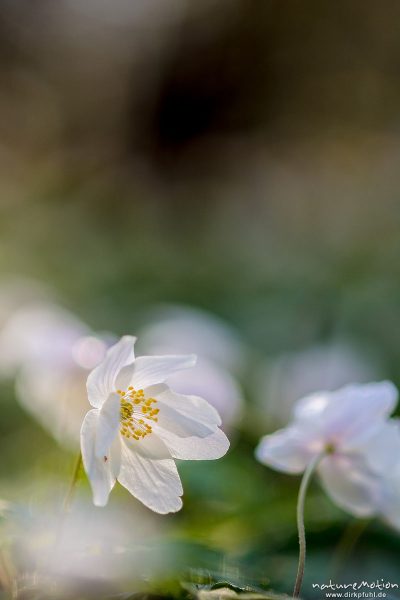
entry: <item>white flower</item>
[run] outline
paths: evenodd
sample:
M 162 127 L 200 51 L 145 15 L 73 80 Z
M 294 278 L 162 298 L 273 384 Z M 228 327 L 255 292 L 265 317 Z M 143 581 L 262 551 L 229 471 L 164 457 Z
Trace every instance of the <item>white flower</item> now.
M 29 304 L 15 311 L 5 323 L 0 333 L 0 372 L 5 375 L 12 376 L 21 368 L 28 364 L 46 364 L 53 368 L 57 368 L 73 362 L 72 347 L 82 338 L 90 335 L 89 328 L 68 311 L 51 302 L 41 302 Z
M 97 365 L 104 356 L 107 348 L 106 342 L 99 337 L 95 337 L 87 326 L 74 315 L 51 301 L 30 303 L 16 310 L 9 316 L 0 332 L 0 374 L 7 377 L 16 376 L 16 395 L 23 407 L 59 442 L 69 447 L 78 447 L 80 428 L 87 409 L 86 379 L 90 370 Z
M 16 394 L 19 401 L 26 411 L 34 417 L 36 421 L 62 445 L 67 448 L 74 450 L 79 447 L 80 431 L 83 419 L 87 412 L 87 401 L 86 382 L 89 371 L 78 364 L 69 363 L 55 367 L 48 363 L 42 362 L 35 364 L 27 364 L 19 372 L 16 381 Z
M 195 361 L 195 356 L 143 356 L 135 359 L 133 347 L 136 338 L 125 336 L 109 350 L 104 360 L 88 377 L 87 386 L 89 402 L 94 408 L 87 413 L 81 429 L 81 445 L 84 466 L 92 486 L 94 503 L 101 507 L 107 503 L 109 494 L 117 480 L 133 495 L 152 510 L 163 514 L 178 511 L 182 505 L 181 495 L 183 491 L 174 458 L 194 460 L 219 458 L 227 452 L 229 443 L 223 432 L 219 429 L 220 419 L 216 410 L 200 397 L 177 395 L 164 382 L 175 371 L 192 366 Z
M 320 392 L 299 400 L 294 409 L 294 421 L 286 428 L 262 438 L 256 452 L 257 458 L 263 463 L 283 472 L 300 474 L 319 453 L 327 451 L 318 466 L 318 472 L 326 492 L 340 507 L 357 516 L 369 516 L 379 513 L 382 505 L 384 490 L 382 478 L 389 463 L 398 452 L 399 445 L 393 423 L 387 419 L 397 403 L 397 390 L 390 381 L 363 385 L 350 385 L 333 392 Z
M 375 460 L 376 464 L 382 464 L 384 469 L 382 478 L 383 492 L 380 499 L 379 514 L 384 521 L 396 529 L 400 531 L 400 465 L 399 461 L 400 451 L 400 418 L 390 419 L 384 438 L 380 439 L 380 444 L 375 453 L 371 453 L 371 460 Z

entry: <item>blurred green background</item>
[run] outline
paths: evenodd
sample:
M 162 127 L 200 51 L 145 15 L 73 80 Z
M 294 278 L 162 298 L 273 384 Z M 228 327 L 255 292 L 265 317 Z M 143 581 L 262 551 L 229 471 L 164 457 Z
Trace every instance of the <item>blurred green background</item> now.
M 400 205 L 398 201 L 400 144 L 400 6 L 395 1 L 338 3 L 223 0 L 197 3 L 180 0 L 102 0 L 2 1 L 0 12 L 0 275 L 6 301 L 0 329 L 38 287 L 97 332 L 136 333 L 148 325 L 152 308 L 161 305 L 186 305 L 222 319 L 240 341 L 242 361 L 233 374 L 244 400 L 241 416 L 229 428 L 233 449 L 220 462 L 179 464 L 185 491 L 183 511 L 171 517 L 152 516 L 119 488 L 102 514 L 92 507 L 87 483 L 82 482 L 76 502 L 93 519 L 132 518 L 149 519 L 149 528 L 138 541 L 134 524 L 123 544 L 118 570 L 108 555 L 113 544 L 95 551 L 109 567 L 99 593 L 97 573 L 66 569 L 68 597 L 82 598 L 137 591 L 173 578 L 222 581 L 291 593 L 298 553 L 294 511 L 299 478 L 281 475 L 257 464 L 252 453 L 260 435 L 283 425 L 289 413 L 279 414 L 283 402 L 324 385 L 339 386 L 352 380 L 389 378 L 400 385 Z M 3 544 L 29 590 L 36 570 L 48 571 L 41 550 L 47 546 L 43 513 L 55 521 L 74 463 L 74 450 L 63 448 L 18 402 L 14 372 L 1 382 L 0 495 L 4 502 Z M 357 524 L 330 502 L 315 483 L 307 504 L 309 552 L 304 595 L 318 598 L 310 583 L 327 581 L 334 573 L 341 581 L 398 577 L 399 533 L 378 522 L 369 524 L 357 543 Z M 18 295 L 8 294 L 18 280 Z M 29 384 L 24 401 L 29 404 Z

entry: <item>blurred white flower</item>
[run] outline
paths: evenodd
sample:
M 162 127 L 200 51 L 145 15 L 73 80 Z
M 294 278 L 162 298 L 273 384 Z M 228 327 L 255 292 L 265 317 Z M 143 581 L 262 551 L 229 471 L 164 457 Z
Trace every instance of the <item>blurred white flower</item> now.
M 21 507 L 10 526 L 15 544 L 19 550 L 21 565 L 25 572 L 43 573 L 48 576 L 85 581 L 89 583 L 117 581 L 120 586 L 121 579 L 140 577 L 148 566 L 150 550 L 145 547 L 153 535 L 159 535 L 161 524 L 156 522 L 151 514 L 143 510 L 133 510 L 120 503 L 114 507 L 110 506 L 101 513 L 86 503 L 76 499 L 73 510 L 64 521 L 61 529 L 59 512 L 51 503 L 39 508 L 30 505 L 29 513 Z M 161 557 L 154 555 L 155 550 L 153 545 L 151 560 L 152 566 L 162 562 Z M 53 494 L 58 497 L 56 490 Z
M 195 361 L 195 356 L 141 356 L 135 360 L 134 349 L 135 337 L 125 336 L 108 351 L 106 357 L 89 375 L 87 385 L 89 402 L 95 408 L 87 413 L 81 429 L 81 445 L 84 466 L 92 486 L 94 503 L 102 507 L 107 503 L 109 494 L 117 480 L 133 495 L 149 508 L 162 514 L 178 511 L 182 505 L 181 495 L 183 491 L 174 458 L 187 460 L 212 459 L 219 458 L 227 452 L 229 443 L 223 432 L 219 429 L 220 419 L 217 411 L 203 399 L 195 396 L 182 396 L 172 391 L 164 382 L 175 371 L 192 366 Z
M 168 382 L 180 393 L 195 393 L 207 399 L 218 411 L 221 416 L 223 427 L 228 430 L 240 420 L 244 403 L 242 393 L 234 375 L 243 371 L 246 358 L 246 352 L 236 333 L 220 319 L 203 311 L 191 308 L 176 306 L 152 313 L 152 322 L 139 333 L 141 352 L 148 354 L 195 353 L 199 359 L 191 372 L 181 371 L 168 378 Z
M 384 458 L 385 464 L 385 470 L 383 476 L 383 493 L 380 506 L 380 514 L 384 521 L 398 530 L 400 530 L 400 464 L 399 460 L 400 452 L 400 419 L 394 418 L 390 420 L 390 428 L 386 432 L 385 439 L 381 440 L 378 456 L 370 456 L 380 463 Z
M 60 442 L 73 447 L 79 445 L 79 434 L 82 420 L 87 410 L 86 388 L 85 383 L 89 370 L 98 364 L 104 356 L 107 346 L 104 340 L 94 336 L 86 325 L 69 312 L 50 302 L 41 302 L 21 307 L 8 317 L 0 332 L 0 374 L 4 377 L 16 376 L 16 385 L 17 397 L 26 410 Z
M 361 383 L 366 383 L 378 375 L 376 366 L 348 343 L 338 342 L 323 345 L 316 345 L 299 352 L 285 354 L 272 361 L 265 361 L 257 370 L 254 377 L 256 402 L 260 410 L 260 416 L 264 421 L 268 420 L 273 423 L 284 426 L 289 420 L 296 400 L 319 389 L 333 391 L 345 385 L 350 381 L 357 381 Z
M 323 486 L 327 493 L 340 507 L 357 516 L 365 517 L 380 513 L 384 495 L 383 477 L 394 456 L 398 456 L 400 444 L 392 423 L 388 418 L 395 407 L 397 400 L 397 390 L 391 382 L 382 382 L 363 385 L 350 385 L 333 392 L 321 392 L 305 397 L 298 401 L 294 409 L 294 421 L 287 427 L 262 439 L 255 453 L 259 461 L 278 470 L 289 473 L 302 473 L 313 459 L 322 452 L 327 452 L 319 463 L 318 471 Z
M 236 332 L 222 320 L 214 315 L 202 310 L 178 305 L 179 306 L 171 306 L 151 312 L 151 324 L 141 331 L 140 344 L 141 351 L 147 350 L 151 347 L 153 351 L 159 354 L 168 354 L 173 350 L 184 354 L 193 352 L 198 355 L 202 356 L 232 372 L 241 371 L 245 358 L 245 350 Z
M 82 421 L 87 411 L 87 405 L 86 382 L 89 371 L 77 365 L 53 368 L 49 364 L 40 364 L 33 365 L 27 365 L 21 369 L 17 377 L 16 384 L 17 397 L 19 401 L 28 412 L 61 444 L 72 449 L 79 447 L 80 431 Z
M 13 375 L 22 367 L 28 364 L 46 364 L 55 368 L 60 365 L 64 366 L 73 362 L 72 348 L 82 338 L 90 335 L 89 329 L 69 312 L 51 303 L 40 303 L 27 305 L 14 312 L 6 322 L 0 333 L 0 368 L 3 375 Z
M 397 470 L 395 474 L 385 479 L 385 488 L 383 502 L 382 500 L 380 513 L 384 521 L 396 529 L 400 531 L 400 474 Z

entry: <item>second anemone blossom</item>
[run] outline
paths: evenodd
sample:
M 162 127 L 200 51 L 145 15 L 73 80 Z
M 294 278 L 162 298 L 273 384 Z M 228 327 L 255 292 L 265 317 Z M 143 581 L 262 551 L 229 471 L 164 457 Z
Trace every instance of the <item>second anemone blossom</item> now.
M 259 461 L 280 471 L 296 474 L 304 471 L 311 462 L 320 456 L 317 468 L 323 487 L 335 503 L 345 510 L 358 517 L 367 517 L 380 513 L 385 491 L 382 478 L 400 452 L 400 437 L 397 423 L 389 417 L 397 403 L 397 390 L 391 382 L 383 382 L 360 385 L 350 385 L 333 392 L 319 392 L 299 400 L 294 409 L 294 420 L 286 428 L 262 438 L 256 452 Z
M 86 414 L 81 431 L 81 446 L 83 462 L 91 484 L 94 503 L 98 506 L 104 506 L 114 485 L 117 480 L 134 496 L 153 511 L 164 514 L 178 511 L 181 507 L 183 490 L 174 459 L 193 460 L 217 459 L 223 456 L 229 448 L 229 441 L 219 427 L 221 420 L 216 410 L 204 399 L 194 396 L 181 395 L 173 392 L 165 382 L 175 371 L 194 366 L 196 356 L 142 356 L 135 359 L 134 352 L 135 337 L 125 336 L 109 350 L 103 362 L 90 373 L 87 383 L 88 399 L 93 408 Z

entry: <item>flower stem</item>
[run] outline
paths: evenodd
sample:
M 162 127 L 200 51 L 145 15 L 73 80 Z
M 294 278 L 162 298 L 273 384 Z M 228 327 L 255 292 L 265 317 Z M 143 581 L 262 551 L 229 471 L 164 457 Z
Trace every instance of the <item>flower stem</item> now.
M 82 455 L 80 451 L 75 464 L 73 473 L 68 490 L 64 499 L 62 512 L 64 514 L 68 513 L 71 507 L 72 502 L 74 495 L 77 483 L 78 482 L 82 464 Z
M 322 458 L 327 454 L 326 449 L 313 458 L 305 470 L 300 486 L 297 505 L 297 522 L 299 542 L 299 555 L 298 568 L 293 595 L 293 599 L 299 598 L 303 581 L 305 568 L 306 550 L 306 542 L 304 520 L 304 508 L 306 495 L 311 478 Z

